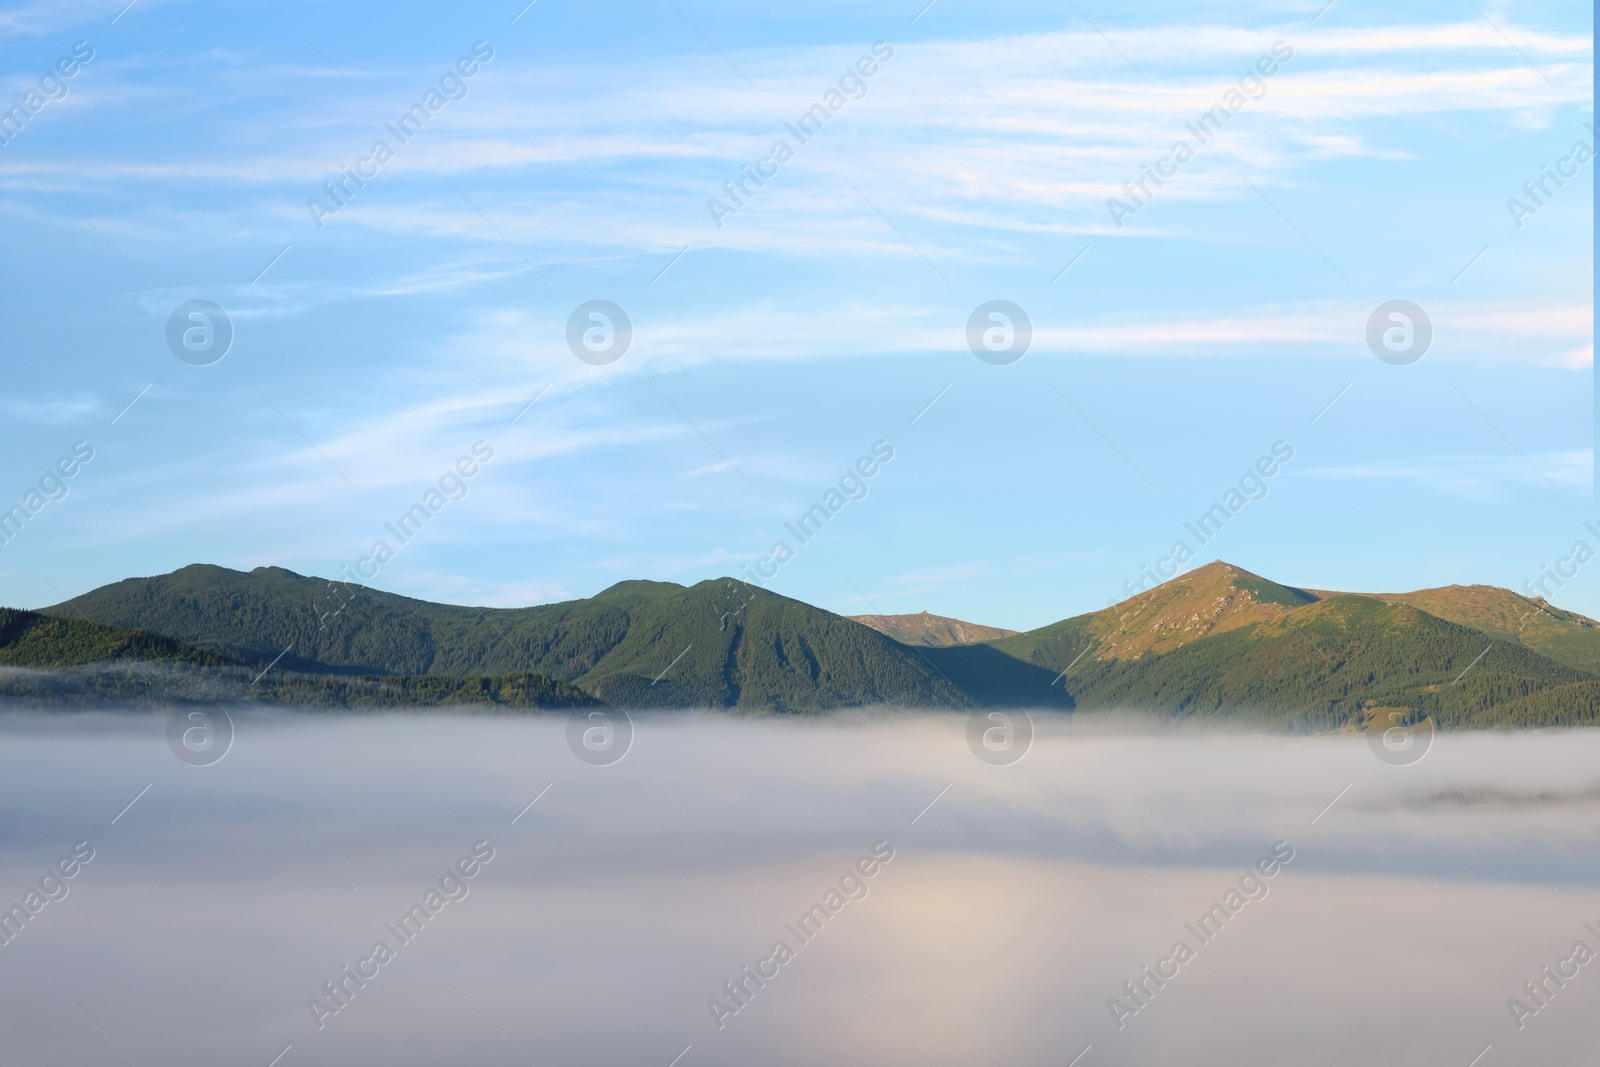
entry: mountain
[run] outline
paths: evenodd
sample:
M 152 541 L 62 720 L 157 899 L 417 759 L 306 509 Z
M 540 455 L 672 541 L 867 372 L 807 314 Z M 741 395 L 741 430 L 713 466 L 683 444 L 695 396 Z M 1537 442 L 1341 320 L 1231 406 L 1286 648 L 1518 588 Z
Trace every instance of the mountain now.
M 167 635 L 218 655 L 263 666 L 281 655 L 280 667 L 307 674 L 494 676 L 530 671 L 579 688 L 601 701 L 633 707 L 697 707 L 798 711 L 876 704 L 945 708 L 970 706 L 971 698 L 947 680 L 918 652 L 843 617 L 733 580 L 705 581 L 691 587 L 651 581 L 623 581 L 588 599 L 511 610 L 438 604 L 266 567 L 245 572 L 198 564 L 165 575 L 121 581 L 44 610 Z
M 924 647 L 943 647 L 983 642 L 1014 635 L 1017 631 L 965 622 L 957 619 L 935 615 L 924 611 L 917 614 L 848 616 L 851 620 L 869 627 L 903 644 Z
M 90 704 L 107 701 L 149 702 L 243 700 L 341 708 L 476 705 L 497 705 L 523 709 L 595 706 L 600 703 L 574 687 L 528 671 L 496 677 L 333 677 L 277 671 L 261 672 L 232 659 L 144 630 L 95 623 L 79 618 L 0 608 L 0 696 L 66 704 Z
M 119 682 L 99 665 L 133 647 L 155 660 L 185 699 L 258 699 L 352 707 L 478 704 L 516 708 L 612 705 L 804 712 L 868 705 L 957 709 L 1009 706 L 1061 710 L 1134 710 L 1179 719 L 1246 722 L 1300 730 L 1362 730 L 1398 711 L 1411 721 L 1431 717 L 1443 728 L 1600 723 L 1600 623 L 1502 589 L 1464 585 L 1397 594 L 1350 594 L 1283 585 L 1224 562 L 1215 561 L 1109 607 L 1018 634 L 927 614 L 846 618 L 732 579 L 681 584 L 627 580 L 588 598 L 526 608 L 490 609 L 433 603 L 264 567 L 245 573 L 203 565 L 106 586 L 40 613 L 14 612 L 0 619 L 0 664 L 66 667 L 94 677 L 94 694 L 116 693 Z
M 1590 680 L 1594 677 L 1536 654 L 1521 646 L 1439 618 L 1414 608 L 1356 595 L 1341 595 L 1283 613 L 1281 617 L 1200 639 L 1174 650 L 1136 660 L 1090 657 L 1068 683 L 1077 707 L 1148 707 L 1186 716 L 1200 715 L 1269 720 L 1316 730 L 1362 726 L 1374 708 L 1406 708 L 1414 720 L 1430 715 L 1443 726 L 1493 725 L 1498 721 L 1494 708 L 1538 691 Z
M 1034 662 L 1054 663 L 1064 655 L 1072 657 L 1060 664 L 1063 668 L 1077 653 L 1092 644 L 1094 659 L 1137 659 L 1148 653 L 1170 652 L 1201 638 L 1279 618 L 1289 611 L 1317 601 L 1317 595 L 1277 584 L 1230 564 L 1218 562 L 1205 565 L 1102 611 L 1079 616 L 992 643 L 1009 655 Z
M 1590 673 L 1600 674 L 1600 623 L 1579 614 L 1554 607 L 1541 598 L 1528 598 L 1503 588 L 1479 585 L 1463 586 L 1455 585 L 1400 594 L 1374 594 L 1378 599 L 1407 604 L 1435 616 L 1519 643 L 1546 657 Z
M 1376 708 L 1405 710 L 1414 720 L 1430 715 L 1446 726 L 1489 726 L 1514 720 L 1520 701 L 1544 723 L 1593 723 L 1598 703 L 1585 687 L 1600 680 L 1592 672 L 1538 652 L 1513 631 L 1487 629 L 1441 617 L 1406 601 L 1415 599 L 1469 620 L 1503 625 L 1504 616 L 1463 612 L 1459 598 L 1433 596 L 1437 591 L 1382 597 L 1312 591 L 1279 585 L 1228 563 L 1207 564 L 1115 606 L 989 643 L 995 651 L 1055 673 L 1047 690 L 1010 694 L 1013 701 L 1070 702 L 1077 709 L 1142 709 L 1176 717 L 1244 719 L 1311 729 L 1361 728 Z M 1575 620 L 1555 634 L 1568 639 L 1583 627 Z M 1567 699 L 1545 695 L 1557 690 L 1566 690 Z
M 0 666 L 20 668 L 70 668 L 111 661 L 178 663 L 215 667 L 231 665 L 233 661 L 200 650 L 170 638 L 132 628 L 101 624 L 74 617 L 56 617 L 38 612 L 0 608 Z

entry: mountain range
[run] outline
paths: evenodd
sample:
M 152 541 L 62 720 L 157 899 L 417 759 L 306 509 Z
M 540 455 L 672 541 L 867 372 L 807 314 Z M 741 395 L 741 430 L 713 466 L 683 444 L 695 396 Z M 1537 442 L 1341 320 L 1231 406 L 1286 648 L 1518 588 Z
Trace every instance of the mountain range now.
M 1361 729 L 1380 716 L 1432 717 L 1441 727 L 1579 725 L 1600 716 L 1600 623 L 1494 586 L 1454 586 L 1397 594 L 1351 594 L 1281 585 L 1230 564 L 1215 561 L 1110 607 L 1021 633 L 928 614 L 844 617 L 730 578 L 692 584 L 625 580 L 589 598 L 523 608 L 490 608 L 434 603 L 265 566 L 246 573 L 205 564 L 107 585 L 38 612 L 0 609 L 0 695 L 58 704 L 205 700 L 274 702 L 333 707 L 476 706 L 514 711 L 608 705 L 630 708 L 710 708 L 752 712 L 817 712 L 865 706 L 947 709 L 1133 710 L 1175 719 L 1230 720 L 1304 730 Z

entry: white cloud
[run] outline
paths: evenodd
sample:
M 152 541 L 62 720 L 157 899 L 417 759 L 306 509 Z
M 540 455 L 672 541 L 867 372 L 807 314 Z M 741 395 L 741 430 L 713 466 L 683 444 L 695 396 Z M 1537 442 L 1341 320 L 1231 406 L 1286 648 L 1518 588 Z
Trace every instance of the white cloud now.
M 390 193 L 362 190 L 336 225 L 470 233 L 483 224 L 443 188 L 422 207 L 414 202 L 418 184 L 442 175 L 496 182 L 537 172 L 539 197 L 485 192 L 513 240 L 592 248 L 597 237 L 619 246 L 680 247 L 686 240 L 787 250 L 817 224 L 806 200 L 850 197 L 837 175 L 870 175 L 874 186 L 901 190 L 908 210 L 951 225 L 1039 231 L 1041 208 L 1068 211 L 1074 228 L 1104 226 L 1102 201 L 1185 132 L 1182 124 L 1214 104 L 1237 77 L 1233 62 L 1250 60 L 1292 30 L 1201 26 L 1119 30 L 1116 38 L 1153 68 L 1156 89 L 1137 82 L 1096 36 L 1085 31 L 902 46 L 870 81 L 867 96 L 849 104 L 726 229 L 712 229 L 704 201 L 785 133 L 782 125 L 815 101 L 862 48 L 762 49 L 744 56 L 757 91 L 730 91 L 723 76 L 696 61 L 675 57 L 610 80 L 598 72 L 485 66 L 466 97 L 442 113 L 371 181 Z M 1205 169 L 1240 167 L 1270 177 L 1338 154 L 1400 158 L 1414 146 L 1381 143 L 1357 125 L 1371 120 L 1463 113 L 1515 122 L 1590 99 L 1589 38 L 1530 32 L 1513 34 L 1558 89 L 1520 59 L 1490 27 L 1474 20 L 1454 25 L 1317 31 L 1251 101 L 1204 151 Z M 303 201 L 385 134 L 382 107 L 335 97 L 310 108 L 284 97 L 272 140 L 223 141 L 174 161 L 158 139 L 129 138 L 118 157 L 5 159 L 0 180 L 18 189 L 150 182 L 273 188 L 283 218 L 311 232 Z M 388 72 L 380 89 L 399 106 L 417 94 L 419 71 Z M 92 107 L 109 117 L 123 111 L 123 85 L 98 85 Z M 1188 173 L 1168 196 L 1215 195 Z M 151 92 L 146 70 L 128 88 Z
M 0 11 L 0 36 L 35 36 L 47 33 L 67 32 L 71 29 L 81 29 L 86 23 L 107 26 L 116 9 L 102 0 L 26 0 Z M 160 0 L 145 0 L 145 6 L 160 3 Z
M 68 425 L 77 424 L 101 406 L 91 394 L 76 392 L 69 395 L 29 398 L 14 396 L 0 398 L 0 414 L 12 419 L 48 425 Z
M 1299 472 L 1305 477 L 1329 480 L 1365 482 L 1376 480 L 1410 482 L 1420 487 L 1473 498 L 1496 499 L 1504 497 L 1507 489 L 1531 484 L 1544 486 L 1546 479 L 1557 486 L 1586 487 L 1591 484 L 1593 469 L 1593 452 L 1588 450 L 1530 454 L 1525 458 L 1508 451 L 1500 454 L 1464 455 L 1443 455 L 1431 458 L 1306 467 Z

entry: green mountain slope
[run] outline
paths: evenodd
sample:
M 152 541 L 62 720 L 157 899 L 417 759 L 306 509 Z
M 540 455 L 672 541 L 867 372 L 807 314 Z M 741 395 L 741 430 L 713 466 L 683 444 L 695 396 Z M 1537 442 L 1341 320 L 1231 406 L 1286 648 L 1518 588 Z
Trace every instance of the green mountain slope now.
M 1474 719 L 1473 725 L 1489 727 L 1516 727 L 1529 728 L 1600 724 L 1600 681 L 1586 681 L 1555 688 L 1541 690 L 1486 710 Z
M 486 676 L 532 671 L 581 688 L 608 703 L 626 706 L 681 706 L 797 711 L 875 704 L 962 708 L 971 702 L 918 653 L 846 618 L 728 579 L 688 587 L 640 580 L 620 583 L 591 598 L 520 609 L 485 609 L 437 604 L 262 567 L 249 574 L 201 564 L 161 576 L 120 581 L 46 610 L 51 613 L 79 612 L 91 619 L 159 632 L 239 660 L 264 665 L 286 651 L 280 665 L 303 673 Z
M 925 707 L 965 707 L 971 702 L 922 656 L 867 627 L 803 603 L 726 579 L 655 594 L 628 607 L 626 635 L 574 681 L 609 703 L 633 706 L 705 706 L 750 709 L 807 710 L 878 704 Z
M 93 590 L 63 604 L 43 609 L 46 614 L 80 616 L 97 621 L 164 634 L 227 657 L 263 667 L 275 660 L 286 670 L 398 675 L 500 673 L 528 667 L 512 655 L 441 658 L 435 653 L 439 643 L 466 645 L 463 630 L 475 638 L 483 625 L 480 611 L 425 602 L 322 579 L 307 578 L 281 568 L 265 567 L 246 573 L 208 565 L 192 565 L 165 575 L 129 579 Z
M 23 610 L 0 608 L 0 665 L 30 668 L 67 668 L 114 660 L 145 662 L 170 662 L 219 667 L 232 664 L 230 660 L 197 649 L 170 638 L 131 628 L 100 624 L 73 617 L 59 617 Z
M 275 671 L 262 675 L 253 669 L 196 665 L 172 660 L 151 661 L 120 658 L 62 668 L 0 668 L 0 697 L 53 708 L 96 707 L 123 705 L 162 707 L 187 704 L 282 704 L 315 709 L 453 708 L 518 712 L 543 711 L 600 706 L 600 702 L 574 687 L 528 672 L 497 677 L 300 675 Z
M 1600 673 L 1600 623 L 1577 613 L 1554 607 L 1540 598 L 1528 598 L 1503 588 L 1475 585 L 1434 588 L 1399 594 L 1375 594 L 1379 599 L 1406 604 L 1437 616 L 1523 645 L 1548 658 L 1591 673 Z
M 600 707 L 603 703 L 576 687 L 530 671 L 494 676 L 344 676 L 284 674 L 274 672 L 253 683 L 237 698 L 304 706 L 348 708 L 400 708 L 455 707 L 520 711 Z
M 106 701 L 165 703 L 177 701 L 275 702 L 317 707 L 501 706 L 514 709 L 550 709 L 595 706 L 601 703 L 577 688 L 533 672 L 467 677 L 438 675 L 385 677 L 308 675 L 276 670 L 264 673 L 232 660 L 147 631 L 0 607 L 0 668 L 12 668 L 0 675 L 0 696 L 55 704 L 78 705 Z

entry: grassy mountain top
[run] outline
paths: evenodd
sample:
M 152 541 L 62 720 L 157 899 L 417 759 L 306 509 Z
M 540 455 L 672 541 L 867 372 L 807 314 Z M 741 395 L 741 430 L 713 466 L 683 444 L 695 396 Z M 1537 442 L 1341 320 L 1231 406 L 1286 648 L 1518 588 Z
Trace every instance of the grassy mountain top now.
M 1416 718 L 1431 715 L 1443 726 L 1489 726 L 1521 721 L 1589 725 L 1600 711 L 1600 674 L 1579 657 L 1547 655 L 1559 639 L 1580 642 L 1596 631 L 1582 616 L 1542 615 L 1533 603 L 1504 590 L 1446 590 L 1381 597 L 1304 591 L 1275 583 L 1220 561 L 1195 570 L 1110 608 L 979 646 L 1032 666 L 1041 674 L 1008 673 L 1010 701 L 1091 709 L 1131 709 L 1177 717 L 1228 718 L 1313 729 L 1364 728 L 1375 708 L 1399 709 Z M 959 681 L 962 663 L 939 660 Z M 948 649 L 938 655 L 960 652 L 973 660 L 977 649 Z M 991 664 L 985 674 L 998 677 L 1000 664 Z
M 1430 716 L 1445 727 L 1497 725 L 1502 722 L 1503 707 L 1541 692 L 1595 681 L 1594 676 L 1543 657 L 1519 644 L 1438 618 L 1411 606 L 1359 595 L 1339 595 L 1136 661 L 1090 659 L 1065 679 L 1078 707 L 1137 707 L 1180 716 L 1230 717 L 1297 725 L 1312 729 L 1362 728 L 1373 707 L 1406 709 L 1414 718 Z M 1569 724 L 1594 722 L 1592 712 L 1576 705 L 1561 711 Z M 1554 719 L 1557 709 L 1544 709 Z
M 956 619 L 923 612 L 917 614 L 848 616 L 851 620 L 876 630 L 903 644 L 924 647 L 943 647 L 976 643 L 1016 635 L 1018 631 L 966 622 Z
M 1374 595 L 1379 599 L 1409 605 L 1433 615 L 1523 645 L 1553 660 L 1594 673 L 1600 673 L 1600 623 L 1583 615 L 1552 606 L 1541 598 L 1527 598 L 1507 589 L 1482 585 L 1455 585 L 1406 593 Z
M 1278 618 L 1291 610 L 1317 601 L 1311 593 L 1278 584 L 1233 565 L 1218 561 L 1195 569 L 1111 607 L 993 642 L 996 647 L 1018 658 L 1041 663 L 1068 662 L 1090 646 L 1095 660 L 1127 660 L 1174 650 L 1199 639 Z

